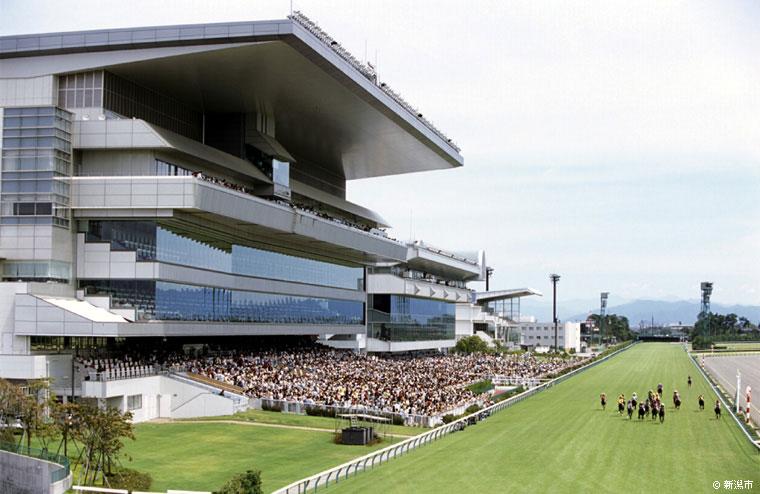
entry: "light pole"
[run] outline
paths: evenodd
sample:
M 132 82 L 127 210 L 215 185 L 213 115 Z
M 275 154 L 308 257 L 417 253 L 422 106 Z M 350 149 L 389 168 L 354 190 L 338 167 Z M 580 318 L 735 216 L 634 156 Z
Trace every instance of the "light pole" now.
M 605 321 L 605 315 L 607 303 L 607 299 L 610 292 L 601 292 L 601 298 L 600 321 L 600 347 L 603 343 L 603 337 Z
M 556 285 L 560 279 L 559 275 L 552 273 L 550 275 L 550 279 L 553 285 L 553 320 L 554 326 L 555 352 L 558 352 L 558 330 L 557 326 L 558 322 L 556 314 Z

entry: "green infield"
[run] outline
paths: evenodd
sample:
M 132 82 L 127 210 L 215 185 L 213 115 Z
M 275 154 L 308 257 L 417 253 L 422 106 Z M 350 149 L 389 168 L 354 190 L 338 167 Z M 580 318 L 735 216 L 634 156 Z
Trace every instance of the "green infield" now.
M 328 432 L 217 423 L 196 423 L 187 421 L 162 424 L 143 423 L 135 426 L 136 441 L 125 440 L 124 452 L 133 458 L 133 462 L 123 462 L 126 467 L 148 473 L 153 477 L 152 491 L 181 490 L 216 490 L 237 473 L 250 469 L 262 470 L 263 492 L 271 492 L 294 481 L 399 441 L 387 439 L 375 446 L 346 446 L 333 444 L 333 434 Z
M 714 492 L 713 482 L 740 481 L 753 481 L 753 489 L 760 489 L 760 454 L 747 440 L 735 422 L 724 412 L 722 419 L 717 421 L 712 411 L 716 398 L 680 345 L 661 343 L 644 343 L 499 413 L 480 423 L 343 483 L 328 487 L 332 494 L 353 492 L 372 493 L 505 492 L 553 493 L 618 492 Z M 628 399 L 634 391 L 644 397 L 659 383 L 663 384 L 667 411 L 664 422 L 620 416 L 617 411 L 617 396 L 623 392 Z M 674 410 L 672 396 L 674 388 L 679 390 L 683 402 L 680 410 Z M 701 392 L 708 402 L 705 411 L 698 410 L 697 399 Z M 606 411 L 601 410 L 599 395 L 607 393 L 608 405 Z M 688 374 L 694 378 L 692 388 L 687 387 Z

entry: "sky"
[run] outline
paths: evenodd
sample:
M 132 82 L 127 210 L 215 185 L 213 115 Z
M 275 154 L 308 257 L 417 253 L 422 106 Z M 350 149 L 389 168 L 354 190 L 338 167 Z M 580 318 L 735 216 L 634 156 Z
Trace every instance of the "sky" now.
M 358 57 L 376 64 L 380 81 L 386 82 L 461 147 L 465 165 L 461 168 L 348 182 L 347 198 L 379 212 L 393 227 L 391 235 L 402 240 L 419 239 L 448 250 L 485 250 L 488 264 L 494 268 L 491 289 L 531 287 L 544 293 L 543 302 L 551 303 L 550 273 L 559 273 L 558 299 L 597 299 L 601 291 L 610 292 L 610 307 L 634 299 L 698 299 L 700 281 L 714 281 L 713 302 L 760 306 L 760 29 L 760 2 L 724 0 L 652 1 L 427 1 L 293 0 L 293 9 L 303 12 Z M 0 35 L 174 24 L 279 19 L 290 13 L 290 1 L 80 1 L 0 0 Z

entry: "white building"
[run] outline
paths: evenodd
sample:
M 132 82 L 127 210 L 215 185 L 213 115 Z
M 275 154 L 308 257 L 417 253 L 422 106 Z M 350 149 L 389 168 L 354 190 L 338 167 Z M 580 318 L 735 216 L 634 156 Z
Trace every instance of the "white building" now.
M 531 348 L 542 347 L 551 347 L 555 345 L 555 341 L 554 324 L 550 322 L 541 322 L 529 321 L 519 323 L 520 341 L 520 345 Z M 572 349 L 576 352 L 580 352 L 581 348 L 581 323 L 577 322 L 566 322 L 557 324 L 557 344 L 559 348 L 566 350 Z

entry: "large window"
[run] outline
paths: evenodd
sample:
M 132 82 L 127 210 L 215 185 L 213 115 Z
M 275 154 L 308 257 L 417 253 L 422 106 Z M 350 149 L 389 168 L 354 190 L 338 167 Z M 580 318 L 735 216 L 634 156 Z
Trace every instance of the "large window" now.
M 127 398 L 127 407 L 128 411 L 140 409 L 142 408 L 142 395 L 128 395 Z
M 455 304 L 442 301 L 397 295 L 374 294 L 369 296 L 370 303 L 368 336 L 386 341 L 418 341 L 455 339 Z
M 63 110 L 53 107 L 5 108 L 3 122 L 2 180 L 0 217 L 3 224 L 51 224 L 68 227 L 70 206 L 71 133 L 71 115 Z
M 78 285 L 90 294 L 110 294 L 113 307 L 133 307 L 137 309 L 137 318 L 141 320 L 166 320 L 289 324 L 338 324 L 361 325 L 364 320 L 364 304 L 360 302 L 284 295 L 234 290 L 157 281 L 135 280 L 80 280 Z
M 22 281 L 51 282 L 59 282 L 70 283 L 72 275 L 72 266 L 70 263 L 57 261 L 4 261 L 2 264 L 2 281 Z
M 219 239 L 214 233 L 182 232 L 170 225 L 159 225 L 154 221 L 89 221 L 86 228 L 86 240 L 90 242 L 110 242 L 112 250 L 136 250 L 138 260 L 160 261 L 241 275 L 359 290 L 363 290 L 363 268 L 340 265 L 242 245 L 226 240 Z
M 102 107 L 103 71 L 90 71 L 60 76 L 58 79 L 58 105 L 65 108 L 79 108 Z

